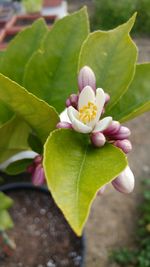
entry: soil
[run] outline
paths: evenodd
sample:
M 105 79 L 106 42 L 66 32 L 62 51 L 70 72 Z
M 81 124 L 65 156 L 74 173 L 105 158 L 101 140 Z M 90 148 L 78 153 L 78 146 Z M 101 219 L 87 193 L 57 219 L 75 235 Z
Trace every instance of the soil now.
M 80 238 L 76 237 L 68 225 L 60 211 L 55 205 L 50 195 L 30 190 L 26 191 L 21 190 L 21 191 L 10 192 L 9 195 L 14 201 L 14 204 L 10 211 L 10 213 L 14 221 L 15 225 L 13 229 L 8 232 L 10 238 L 15 241 L 17 248 L 11 257 L 7 258 L 0 258 L 0 266 L 3 267 L 69 267 L 79 267 L 82 259 L 82 243 Z

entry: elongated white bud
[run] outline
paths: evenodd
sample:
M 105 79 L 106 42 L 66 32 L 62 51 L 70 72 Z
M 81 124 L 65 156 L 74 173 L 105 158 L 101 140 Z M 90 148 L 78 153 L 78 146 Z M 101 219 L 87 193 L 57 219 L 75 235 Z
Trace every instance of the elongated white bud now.
M 132 150 L 132 146 L 131 142 L 127 139 L 123 139 L 125 140 L 119 140 L 115 141 L 114 145 L 121 149 L 122 149 L 123 152 L 127 154 L 128 153 Z
M 95 132 L 97 133 L 92 133 L 90 137 L 92 144 L 96 147 L 101 147 L 105 144 L 106 140 L 105 136 L 100 132 Z
M 117 121 L 112 121 L 112 122 L 107 129 L 102 132 L 106 135 L 109 136 L 110 136 L 117 133 L 119 131 L 120 127 L 121 127 L 119 122 Z
M 86 66 L 84 66 L 80 71 L 78 77 L 78 87 L 80 92 L 85 88 L 83 87 L 90 86 L 95 92 L 96 90 L 96 78 L 94 73 L 90 67 Z
M 130 132 L 129 128 L 125 127 L 126 126 L 121 126 L 119 130 L 116 134 L 112 134 L 111 139 L 114 140 L 121 140 L 126 139 L 130 136 L 131 132 Z
M 126 193 L 127 194 L 132 192 L 134 188 L 135 181 L 134 176 L 130 168 L 129 167 L 128 165 L 125 170 L 115 179 L 113 180 L 112 184 L 116 190 L 117 190 L 122 193 Z

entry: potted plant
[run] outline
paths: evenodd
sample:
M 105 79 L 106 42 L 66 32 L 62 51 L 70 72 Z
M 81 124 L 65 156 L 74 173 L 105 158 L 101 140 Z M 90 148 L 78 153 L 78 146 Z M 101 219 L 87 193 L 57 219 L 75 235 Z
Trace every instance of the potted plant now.
M 1 55 L 0 72 L 0 97 L 1 111 L 0 146 L 4 151 L 0 157 L 1 162 L 18 152 L 25 150 L 31 150 L 37 153 L 33 161 L 21 160 L 11 163 L 5 171 L 10 174 L 17 174 L 26 170 L 31 173 L 33 183 L 40 186 L 45 180 L 55 202 L 64 215 L 70 226 L 77 236 L 81 236 L 93 201 L 97 194 L 102 194 L 107 184 L 111 182 L 118 191 L 125 193 L 131 193 L 134 187 L 134 176 L 129 166 L 126 154 L 131 151 L 132 146 L 129 140 L 130 130 L 122 123 L 134 118 L 149 110 L 149 77 L 150 63 L 137 64 L 137 48 L 129 34 L 135 22 L 136 14 L 131 17 L 127 22 L 110 31 L 98 31 L 90 33 L 86 7 L 56 22 L 49 31 L 41 18 L 30 27 L 21 32 L 10 44 L 6 52 Z

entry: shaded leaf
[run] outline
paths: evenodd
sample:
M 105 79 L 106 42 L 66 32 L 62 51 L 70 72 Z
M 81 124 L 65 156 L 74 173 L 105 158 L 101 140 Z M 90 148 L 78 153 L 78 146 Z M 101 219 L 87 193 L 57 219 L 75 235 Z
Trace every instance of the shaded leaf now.
M 25 121 L 17 117 L 13 117 L 13 118 L 3 125 L 0 129 L 0 163 L 4 162 L 6 160 L 15 154 L 25 150 L 29 150 L 29 146 L 27 140 L 30 130 L 29 126 L 25 123 Z
M 44 167 L 47 180 L 48 186 L 56 203 L 62 211 L 74 231 L 79 235 L 81 235 L 83 227 L 88 216 L 90 207 L 95 196 L 100 187 L 109 182 L 121 172 L 126 167 L 127 163 L 126 156 L 117 148 L 109 144 L 105 145 L 103 148 L 99 149 L 94 148 L 89 142 L 89 138 L 87 135 L 81 134 L 68 130 L 61 129 L 53 132 L 48 138 L 44 148 Z
M 43 150 L 43 145 L 40 140 L 35 134 L 31 133 L 30 135 L 29 133 L 28 142 L 28 143 L 32 150 L 33 151 L 39 154 L 42 154 Z
M 0 102 L 0 127 L 6 122 L 12 118 L 13 114 L 13 113 L 8 107 L 8 106 L 1 101 Z
M 9 105 L 14 112 L 15 112 L 27 122 L 35 131 L 43 143 L 46 139 L 50 132 L 56 128 L 56 125 L 59 120 L 59 117 L 54 108 L 48 105 L 48 104 L 34 96 L 18 84 L 12 81 L 6 77 L 1 74 L 0 75 L 0 99 Z
M 67 16 L 62 19 L 57 21 L 45 39 L 42 50 L 40 50 L 33 55 L 28 65 L 27 64 L 26 72 L 24 80 L 24 86 L 31 92 L 47 102 L 56 108 L 60 113 L 64 108 L 65 102 L 68 95 L 72 93 L 72 91 L 76 89 L 77 85 L 77 77 L 76 79 L 77 71 L 78 59 L 81 46 L 84 40 L 88 36 L 89 28 L 86 9 L 84 8 L 79 11 L 71 15 Z
M 97 87 L 100 87 L 110 94 L 111 100 L 107 107 L 107 111 L 110 111 L 113 106 L 115 105 L 119 98 L 127 89 L 133 77 L 135 70 L 135 65 L 137 57 L 137 49 L 134 43 L 130 37 L 129 33 L 134 23 L 135 19 L 135 14 L 128 22 L 112 30 L 108 31 L 98 31 L 91 33 L 87 39 L 84 43 L 81 50 L 79 62 L 79 69 L 85 65 L 90 66 L 94 71 L 96 75 L 97 81 Z
M 111 115 L 115 118 L 114 119 L 118 120 L 122 122 L 130 120 L 136 117 L 149 110 L 150 110 L 150 63 L 145 63 L 137 65 L 136 70 L 135 76 L 130 86 L 127 91 L 122 97 L 111 111 Z
M 6 168 L 4 172 L 8 174 L 9 175 L 16 175 L 24 172 L 27 171 L 27 167 L 32 163 L 33 163 L 33 159 L 21 159 L 23 160 L 19 160 L 12 163 Z

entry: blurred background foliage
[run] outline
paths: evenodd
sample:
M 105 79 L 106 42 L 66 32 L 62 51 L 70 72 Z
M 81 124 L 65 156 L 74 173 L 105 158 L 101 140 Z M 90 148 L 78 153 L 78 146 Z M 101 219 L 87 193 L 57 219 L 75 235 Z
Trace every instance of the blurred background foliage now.
M 137 19 L 133 32 L 138 35 L 149 35 L 150 37 L 150 0 L 93 0 L 94 4 L 94 11 L 91 19 L 92 23 L 92 30 L 103 29 L 101 30 L 106 30 L 111 29 L 123 23 L 128 20 L 129 17 L 136 11 L 138 12 Z

